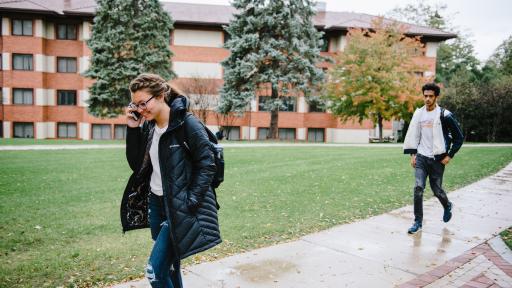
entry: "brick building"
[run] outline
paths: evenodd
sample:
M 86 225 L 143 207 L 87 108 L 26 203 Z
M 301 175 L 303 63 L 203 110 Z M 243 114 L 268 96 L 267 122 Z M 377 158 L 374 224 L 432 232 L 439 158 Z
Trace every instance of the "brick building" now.
M 91 53 L 85 41 L 89 38 L 96 5 L 94 1 L 62 0 L 0 0 L 1 33 L 0 44 L 1 57 L 0 88 L 2 102 L 0 106 L 0 135 L 5 138 L 17 137 L 42 139 L 49 138 L 94 139 L 123 139 L 125 134 L 125 116 L 114 119 L 99 119 L 87 114 L 88 89 L 92 81 L 80 75 L 88 68 Z M 179 78 L 175 81 L 180 85 L 187 85 L 187 79 L 202 78 L 221 85 L 223 71 L 220 62 L 230 54 L 223 46 L 226 36 L 221 25 L 227 25 L 235 9 L 229 6 L 176 3 L 162 3 L 164 8 L 172 17 L 175 22 L 171 37 L 170 47 L 174 54 L 173 67 Z M 302 96 L 289 97 L 286 111 L 280 112 L 279 119 L 280 137 L 284 139 L 323 142 L 367 142 L 375 131 L 372 122 L 366 121 L 361 124 L 354 122 L 341 123 L 330 114 L 308 104 Z M 325 5 L 318 5 L 314 22 L 317 28 L 325 33 L 326 44 L 323 48 L 324 54 L 333 56 L 345 49 L 347 29 L 351 27 L 369 27 L 374 16 L 355 13 L 325 11 Z M 222 125 L 230 125 L 230 139 L 261 139 L 265 137 L 270 121 L 270 114 L 257 104 L 265 102 L 265 95 L 260 95 L 251 104 L 251 109 L 243 116 L 224 123 L 212 113 L 208 114 L 207 125 L 215 131 Z M 410 25 L 408 32 L 411 36 L 420 35 L 426 46 L 426 54 L 416 60 L 428 66 L 428 71 L 417 71 L 426 75 L 434 75 L 438 44 L 457 35 L 425 27 Z M 393 123 L 386 122 L 384 135 L 393 133 Z M 209 95 L 214 98 L 219 95 Z

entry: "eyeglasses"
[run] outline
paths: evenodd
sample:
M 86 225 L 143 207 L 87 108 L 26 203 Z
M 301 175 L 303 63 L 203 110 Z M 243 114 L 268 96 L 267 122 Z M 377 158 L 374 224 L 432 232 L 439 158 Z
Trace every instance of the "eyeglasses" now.
M 134 102 L 129 103 L 128 107 L 131 109 L 138 110 L 138 109 L 145 110 L 147 109 L 147 103 L 155 97 L 154 95 L 147 100 L 139 104 L 132 103 Z

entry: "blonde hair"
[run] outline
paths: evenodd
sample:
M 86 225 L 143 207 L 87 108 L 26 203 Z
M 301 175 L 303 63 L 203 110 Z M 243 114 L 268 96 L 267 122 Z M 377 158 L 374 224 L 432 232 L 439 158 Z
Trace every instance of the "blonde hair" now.
M 141 90 L 145 90 L 155 97 L 160 97 L 158 96 L 163 95 L 167 101 L 172 102 L 176 98 L 181 95 L 186 96 L 179 88 L 174 85 L 167 82 L 160 76 L 156 74 L 146 73 L 142 73 L 132 80 L 129 85 L 129 89 L 132 94 L 136 92 Z

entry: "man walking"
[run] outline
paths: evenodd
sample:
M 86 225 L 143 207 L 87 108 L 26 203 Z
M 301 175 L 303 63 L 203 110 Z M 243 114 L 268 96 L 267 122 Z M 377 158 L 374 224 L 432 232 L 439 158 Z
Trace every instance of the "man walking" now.
M 404 154 L 411 154 L 411 166 L 415 169 L 414 204 L 414 223 L 408 231 L 409 234 L 413 234 L 421 230 L 423 217 L 423 194 L 426 184 L 426 180 L 428 176 L 431 189 L 444 208 L 443 221 L 448 223 L 452 216 L 452 211 L 453 204 L 449 201 L 445 191 L 442 188 L 443 175 L 445 167 L 459 150 L 463 142 L 463 135 L 459 125 L 452 113 L 436 104 L 441 88 L 434 83 L 427 83 L 422 88 L 425 105 L 415 111 L 404 141 Z

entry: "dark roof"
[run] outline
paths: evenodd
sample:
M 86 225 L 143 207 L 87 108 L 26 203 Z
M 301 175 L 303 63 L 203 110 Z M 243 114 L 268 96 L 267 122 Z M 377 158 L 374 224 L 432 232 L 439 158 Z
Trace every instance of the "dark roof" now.
M 221 25 L 227 25 L 236 11 L 232 6 L 220 5 L 162 2 L 162 6 L 172 17 L 176 24 L 187 24 L 216 26 Z M 73 15 L 94 16 L 97 3 L 93 0 L 0 0 L 0 11 L 24 12 L 60 15 Z M 317 13 L 314 18 L 314 24 L 319 28 L 325 30 L 346 30 L 349 28 L 371 28 L 371 23 L 377 16 L 360 13 L 348 12 L 338 12 L 326 11 Z M 428 27 L 410 24 L 401 22 L 406 28 L 407 34 L 427 36 L 440 40 L 444 40 L 457 37 L 455 34 Z M 387 18 L 386 21 L 393 21 Z
M 0 11 L 26 12 L 31 13 L 52 14 L 56 15 L 77 14 L 83 14 L 87 16 L 93 16 L 96 8 L 96 2 L 93 0 L 0 0 Z

